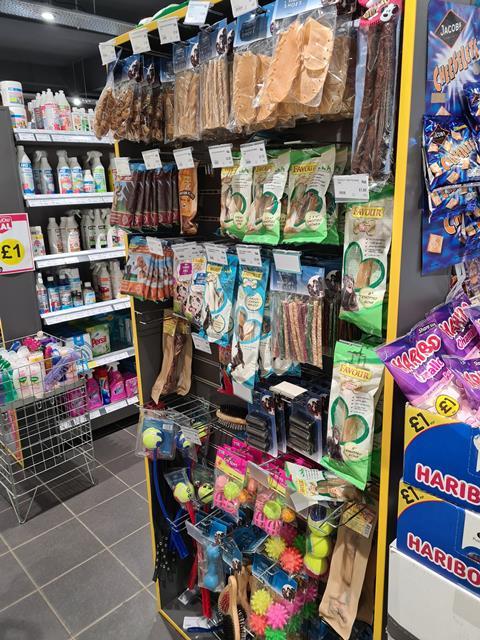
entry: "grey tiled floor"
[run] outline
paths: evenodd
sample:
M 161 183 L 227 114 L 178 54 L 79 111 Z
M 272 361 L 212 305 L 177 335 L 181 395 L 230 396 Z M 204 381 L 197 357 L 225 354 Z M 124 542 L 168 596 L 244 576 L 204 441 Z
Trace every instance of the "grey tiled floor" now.
M 79 481 L 57 485 L 49 484 L 50 490 L 41 492 L 26 524 L 18 525 L 12 509 L 0 497 L 0 640 L 7 640 L 160 640 L 176 640 L 181 637 L 165 623 L 156 611 L 156 600 L 151 582 L 152 562 L 143 462 L 134 455 L 135 439 L 133 430 L 127 429 L 94 441 L 98 466 L 96 473 L 98 484 L 78 494 Z

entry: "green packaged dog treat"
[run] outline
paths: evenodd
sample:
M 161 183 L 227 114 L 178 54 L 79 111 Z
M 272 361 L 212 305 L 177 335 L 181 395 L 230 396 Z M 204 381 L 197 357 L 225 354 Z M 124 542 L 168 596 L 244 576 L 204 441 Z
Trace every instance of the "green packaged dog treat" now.
M 241 162 L 240 154 L 233 153 L 234 163 L 233 167 L 226 167 L 221 169 L 221 202 L 220 223 L 222 234 L 230 236 L 242 240 L 245 233 L 252 200 L 252 168 L 244 166 Z

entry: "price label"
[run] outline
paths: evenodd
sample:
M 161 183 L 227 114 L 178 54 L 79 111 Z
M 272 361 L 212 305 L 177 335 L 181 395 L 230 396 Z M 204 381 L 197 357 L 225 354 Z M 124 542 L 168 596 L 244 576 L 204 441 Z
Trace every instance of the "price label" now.
M 19 132 L 17 133 L 16 134 L 16 139 L 20 141 L 35 141 L 35 135 L 32 133 Z
M 222 245 L 210 244 L 206 244 L 205 246 L 207 257 L 208 262 L 212 262 L 217 264 L 228 265 L 227 252 L 227 248 Z
M 156 255 L 161 256 L 165 255 L 164 254 L 164 249 L 163 244 L 161 240 L 157 238 L 147 236 L 146 241 L 147 241 L 147 245 L 151 252 Z
M 107 65 L 112 62 L 116 60 L 116 56 L 115 47 L 112 42 L 106 41 L 108 42 L 99 43 L 99 50 L 102 62 L 103 65 Z
M 203 337 L 196 333 L 192 333 L 192 338 L 195 349 L 210 354 L 212 353 L 210 344 L 207 339 Z
M 243 162 L 245 166 L 250 167 L 261 166 L 267 164 L 268 162 L 264 141 L 260 141 L 258 142 L 248 143 L 240 146 L 242 157 Z
M 438 414 L 447 417 L 452 417 L 458 412 L 460 407 L 458 401 L 454 398 L 444 394 L 439 396 L 436 400 L 435 407 Z
M 180 37 L 177 18 L 171 18 L 164 20 L 159 20 L 157 23 L 160 41 L 161 45 L 179 41 Z
M 51 140 L 51 136 L 48 134 L 37 134 L 35 135 L 36 141 L 43 142 L 50 142 Z
M 301 253 L 296 251 L 290 251 L 274 250 L 273 253 L 274 261 L 276 270 L 282 272 L 300 274 L 301 272 L 301 264 L 300 259 Z
M 131 170 L 128 157 L 116 157 L 115 160 L 116 171 L 118 176 L 131 176 Z
M 13 214 L 0 214 L 0 275 L 12 273 L 19 273 L 34 270 L 34 259 L 31 244 L 28 216 L 26 213 L 17 213 Z
M 191 427 L 185 425 L 181 428 L 184 438 L 189 441 L 193 444 L 198 445 L 202 445 L 201 439 L 199 433 L 195 428 Z
M 210 4 L 208 1 L 200 0 L 190 0 L 188 6 L 186 16 L 183 23 L 187 24 L 201 26 L 205 23 L 209 8 Z
M 223 145 L 209 146 L 209 152 L 212 165 L 213 168 L 231 167 L 233 166 L 232 145 L 230 144 L 225 144 Z
M 231 0 L 231 5 L 233 17 L 235 18 L 246 13 L 254 11 L 258 8 L 258 4 L 257 0 Z
M 137 54 L 146 52 L 151 51 L 148 37 L 148 33 L 146 29 L 135 29 L 129 33 L 129 36 L 133 51 L 133 53 Z
M 360 174 L 356 175 L 333 176 L 334 186 L 335 202 L 349 202 L 368 201 L 369 197 L 369 189 L 368 174 Z
M 233 383 L 233 391 L 236 396 L 250 403 L 252 402 L 252 390 L 239 383 L 234 380 Z
M 239 261 L 242 266 L 246 266 L 261 267 L 262 263 L 260 247 L 254 245 L 250 246 L 246 245 L 238 245 L 236 249 Z
M 186 147 L 188 148 L 177 149 L 173 150 L 175 161 L 177 165 L 178 169 L 186 169 L 194 167 L 194 161 L 192 151 L 192 147 Z
M 142 155 L 146 168 L 149 170 L 160 168 L 162 167 L 162 161 L 161 163 L 160 153 L 159 149 L 152 149 L 147 151 L 142 151 Z

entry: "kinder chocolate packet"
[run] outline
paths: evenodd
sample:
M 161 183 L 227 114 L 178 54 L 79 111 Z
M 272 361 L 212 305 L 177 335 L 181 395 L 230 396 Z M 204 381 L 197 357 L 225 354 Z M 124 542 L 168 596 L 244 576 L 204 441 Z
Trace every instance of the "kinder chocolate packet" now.
M 335 348 L 332 381 L 328 414 L 327 441 L 327 451 L 321 461 L 323 466 L 363 490 L 370 477 L 374 430 L 375 406 L 379 396 L 383 380 L 384 366 L 372 347 L 361 344 L 339 341 Z
M 325 196 L 333 174 L 335 159 L 335 146 L 331 146 L 291 151 L 290 159 L 291 163 L 288 180 L 288 209 L 283 233 L 284 243 L 322 243 L 327 236 L 327 212 Z
M 268 164 L 255 167 L 253 174 L 253 197 L 249 212 L 246 230 L 243 240 L 249 243 L 261 243 L 275 245 L 279 244 L 280 238 L 282 201 L 287 181 L 290 163 L 290 151 L 281 151 L 267 150 Z
M 393 210 L 393 188 L 388 186 L 378 193 L 371 192 L 369 203 L 348 203 L 346 211 L 341 307 L 340 318 L 351 322 L 367 333 L 382 337 L 383 305 L 386 291 L 389 249 L 391 241 Z
M 252 202 L 252 168 L 246 167 L 241 161 L 241 155 L 237 152 L 233 152 L 234 163 L 233 167 L 226 167 L 221 169 L 221 201 L 220 224 L 221 230 L 223 234 L 242 240 L 246 231 L 248 216 Z
M 194 257 L 199 255 L 200 250 L 196 243 L 183 243 L 172 246 L 174 255 L 173 264 L 173 312 L 184 316 L 186 312 L 186 306 L 193 274 L 193 267 L 192 262 Z
M 445 187 L 455 187 L 480 182 L 480 160 L 475 135 L 465 119 L 461 117 L 439 116 L 424 116 L 423 149 L 426 182 L 430 190 Z
M 191 261 L 192 269 L 192 273 L 188 295 L 185 306 L 185 317 L 195 326 L 199 328 L 203 305 L 204 292 L 206 280 L 206 268 L 207 258 L 203 246 L 197 244 L 198 250 L 194 254 Z
M 480 336 L 476 328 L 467 314 L 467 310 L 470 306 L 470 302 L 466 294 L 462 292 L 450 300 L 432 310 L 426 320 L 436 323 L 441 333 L 443 343 L 445 350 L 448 355 L 457 356 L 465 359 L 470 358 L 478 358 L 480 355 Z
M 232 357 L 229 370 L 234 383 L 250 390 L 253 389 L 258 363 L 259 347 L 270 265 L 269 260 L 264 260 L 261 267 L 239 265 L 239 285 L 234 314 L 234 329 L 232 343 Z
M 233 308 L 238 266 L 238 258 L 236 254 L 225 252 L 225 265 L 222 258 L 209 253 L 208 244 L 206 248 L 208 260 L 206 267 L 206 280 L 204 290 L 201 321 L 202 329 L 201 334 L 206 336 L 209 341 L 225 347 L 229 344 L 233 327 Z
M 338 245 L 342 243 L 339 232 L 339 209 L 340 205 L 335 201 L 334 194 L 334 188 L 333 175 L 343 175 L 348 159 L 348 147 L 345 145 L 336 145 L 336 152 L 335 157 L 334 172 L 328 188 L 326 194 L 327 233 L 323 242 L 326 244 Z

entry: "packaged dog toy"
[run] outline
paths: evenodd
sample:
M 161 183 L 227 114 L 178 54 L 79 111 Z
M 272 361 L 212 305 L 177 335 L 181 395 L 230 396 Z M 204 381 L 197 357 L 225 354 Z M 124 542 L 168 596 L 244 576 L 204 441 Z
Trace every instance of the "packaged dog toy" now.
M 316 393 L 312 391 L 308 391 L 292 400 L 289 421 L 288 436 L 287 441 L 289 446 L 305 456 L 318 462 L 322 459 L 326 426 L 328 399 L 328 391 Z
M 225 346 L 229 344 L 233 326 L 233 307 L 238 265 L 238 258 L 236 253 L 225 253 L 226 265 L 209 259 L 206 268 L 206 280 L 204 288 L 201 322 L 203 330 L 209 341 Z
M 142 407 L 140 410 L 140 416 L 137 431 L 137 445 L 136 450 L 139 455 L 151 458 L 155 455 L 156 459 L 171 459 L 175 458 L 177 428 L 174 422 L 169 416 L 167 411 L 150 410 Z
M 468 317 L 467 310 L 470 306 L 470 302 L 465 293 L 462 292 L 431 311 L 426 320 L 436 323 L 441 333 L 443 344 L 447 354 L 464 358 L 476 358 L 480 356 L 480 336 L 477 330 Z
M 202 253 L 202 249 L 195 243 L 183 243 L 172 246 L 174 255 L 173 262 L 173 308 L 174 312 L 185 316 L 187 302 L 193 275 L 193 266 L 192 262 L 195 257 L 199 257 Z
M 345 222 L 345 234 L 343 264 L 343 277 L 340 318 L 353 323 L 366 332 L 378 336 L 382 335 L 383 302 L 386 290 L 388 262 L 388 255 L 391 241 L 393 208 L 393 189 L 387 186 L 381 193 L 372 193 L 368 203 L 352 203 L 347 206 Z
M 322 465 L 361 489 L 364 490 L 370 475 L 374 428 L 375 405 L 380 393 L 384 369 L 384 365 L 371 347 L 356 343 L 338 342 L 335 349 L 333 374 L 328 414 L 327 451 L 322 460 Z
M 275 403 L 273 394 L 266 390 L 256 387 L 253 393 L 253 402 L 248 404 L 248 413 L 246 417 L 246 422 L 247 444 L 274 457 L 278 456 L 277 436 L 277 432 L 275 416 Z
M 215 507 L 219 508 L 229 514 L 237 521 L 239 520 L 239 512 L 244 496 L 244 487 L 247 468 L 247 459 L 239 453 L 234 451 L 230 448 L 222 447 L 217 450 L 215 462 L 215 480 L 213 502 Z
M 221 169 L 221 200 L 220 223 L 221 231 L 225 234 L 238 239 L 242 240 L 244 236 L 246 229 L 248 217 L 252 201 L 252 168 L 242 164 L 240 154 L 233 152 L 234 163 L 233 167 L 226 167 Z

